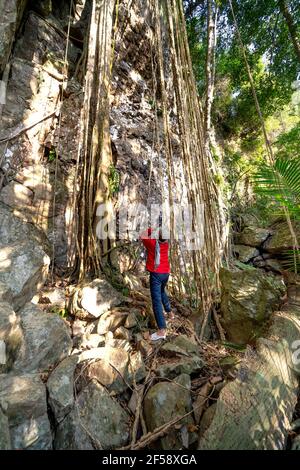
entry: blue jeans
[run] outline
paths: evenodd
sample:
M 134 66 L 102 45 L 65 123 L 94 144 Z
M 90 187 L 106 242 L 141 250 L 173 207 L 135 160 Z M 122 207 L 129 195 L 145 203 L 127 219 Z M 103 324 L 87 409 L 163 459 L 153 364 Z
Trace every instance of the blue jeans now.
M 171 311 L 170 303 L 167 295 L 165 290 L 169 277 L 169 273 L 158 273 L 150 272 L 150 288 L 153 310 L 158 328 L 161 329 L 166 329 L 166 323 L 163 308 L 167 313 Z

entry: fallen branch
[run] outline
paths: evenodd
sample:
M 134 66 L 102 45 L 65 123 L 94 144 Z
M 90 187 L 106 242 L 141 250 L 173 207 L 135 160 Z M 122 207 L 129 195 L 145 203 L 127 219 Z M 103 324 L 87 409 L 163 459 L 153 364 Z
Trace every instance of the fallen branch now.
M 11 134 L 6 136 L 0 137 L 0 143 L 3 143 L 14 139 L 15 138 L 20 136 L 20 135 L 34 127 L 40 123 L 56 115 L 57 114 L 57 110 L 54 111 L 48 115 L 41 118 L 35 122 L 32 123 L 20 129 L 15 129 Z
M 177 416 L 173 419 L 167 423 L 158 427 L 152 432 L 147 433 L 147 434 L 140 439 L 135 445 L 131 446 L 131 444 L 122 448 L 118 449 L 119 450 L 127 450 L 129 449 L 134 450 L 138 450 L 143 448 L 164 435 L 168 432 L 170 428 L 180 421 L 194 412 L 194 410 L 191 410 L 191 411 L 179 417 Z
M 210 393 L 206 398 L 205 401 L 198 406 L 193 407 L 193 409 L 180 417 L 176 417 L 167 423 L 160 426 L 143 436 L 141 438 L 135 445 L 131 446 L 131 444 L 127 446 L 117 449 L 118 450 L 137 450 L 141 449 L 145 447 L 164 435 L 167 434 L 170 428 L 183 419 L 195 412 L 198 408 L 203 407 L 204 403 L 211 398 L 212 394 L 213 394 L 215 389 L 214 384 Z
M 147 430 L 146 425 L 143 414 L 142 406 L 144 395 L 145 389 L 151 375 L 157 354 L 157 351 L 156 351 L 150 367 L 144 381 L 144 383 L 138 392 L 138 398 L 136 411 L 132 434 L 132 440 L 130 446 L 132 450 L 135 444 L 139 420 L 141 420 L 142 429 L 144 434 L 147 434 Z M 136 388 L 136 383 L 135 385 L 135 390 Z

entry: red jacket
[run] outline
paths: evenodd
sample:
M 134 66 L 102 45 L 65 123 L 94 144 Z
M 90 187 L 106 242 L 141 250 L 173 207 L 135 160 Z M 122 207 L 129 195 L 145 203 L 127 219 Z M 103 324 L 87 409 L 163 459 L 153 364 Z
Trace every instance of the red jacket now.
M 147 250 L 147 254 L 146 269 L 151 272 L 164 273 L 170 273 L 169 257 L 168 255 L 169 249 L 169 245 L 168 241 L 160 242 L 160 262 L 159 266 L 155 269 L 155 252 L 156 238 L 149 238 L 153 229 L 149 229 L 142 234 L 140 238 L 142 242 Z

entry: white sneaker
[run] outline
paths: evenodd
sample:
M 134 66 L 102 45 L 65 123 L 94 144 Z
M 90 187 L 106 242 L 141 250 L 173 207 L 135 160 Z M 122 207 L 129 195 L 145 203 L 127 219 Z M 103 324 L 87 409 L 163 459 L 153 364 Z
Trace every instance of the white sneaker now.
M 154 333 L 150 336 L 150 340 L 153 341 L 162 340 L 166 339 L 166 335 L 158 335 L 156 332 Z

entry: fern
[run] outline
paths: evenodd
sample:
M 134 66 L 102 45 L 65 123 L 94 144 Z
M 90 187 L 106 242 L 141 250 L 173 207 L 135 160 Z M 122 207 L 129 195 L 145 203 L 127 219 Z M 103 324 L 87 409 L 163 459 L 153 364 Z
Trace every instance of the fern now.
M 288 211 L 291 217 L 298 220 L 300 219 L 300 161 L 295 158 L 291 159 L 281 158 L 277 158 L 274 166 L 263 165 L 254 177 L 255 189 L 258 194 L 265 195 L 277 202 L 281 207 L 285 207 Z M 300 267 L 300 249 L 295 249 L 293 250 L 286 250 L 283 254 L 283 259 L 282 263 L 285 268 L 299 273 Z
M 286 207 L 291 215 L 300 220 L 300 162 L 297 158 L 291 159 L 277 158 L 277 159 L 273 167 L 265 164 L 259 170 L 253 178 L 256 192 L 262 195 L 266 195 L 282 206 Z

